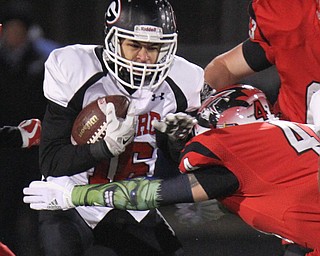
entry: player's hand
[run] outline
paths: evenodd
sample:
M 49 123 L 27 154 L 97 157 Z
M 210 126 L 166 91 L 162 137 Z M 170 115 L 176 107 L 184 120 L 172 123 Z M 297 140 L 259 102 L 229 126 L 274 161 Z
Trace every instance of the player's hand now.
M 71 194 L 74 187 L 74 184 L 69 181 L 62 186 L 53 182 L 39 181 L 34 181 L 29 184 L 29 187 L 24 188 L 23 191 L 24 195 L 23 199 L 24 203 L 29 203 L 31 209 L 38 210 L 66 210 L 75 207 L 72 202 Z
M 172 114 L 174 113 L 169 113 L 165 118 L 159 121 L 160 120 L 153 120 L 152 123 L 153 127 L 159 131 L 168 135 L 171 140 L 184 140 L 189 135 L 197 121 L 195 118 L 185 113 L 179 112 L 180 113 Z
M 28 120 L 25 120 L 21 122 L 18 126 L 19 129 L 21 133 L 23 144 L 22 143 L 22 148 L 28 148 L 32 146 L 39 145 L 40 141 L 41 129 L 41 121 L 37 119 L 32 119 Z
M 125 151 L 126 146 L 132 142 L 134 138 L 135 130 L 135 106 L 131 103 L 129 106 L 125 120 L 119 120 L 116 116 L 114 105 L 112 103 L 108 103 L 106 107 L 106 117 L 107 123 L 106 134 L 104 140 L 109 150 L 114 156 L 118 156 L 120 154 Z

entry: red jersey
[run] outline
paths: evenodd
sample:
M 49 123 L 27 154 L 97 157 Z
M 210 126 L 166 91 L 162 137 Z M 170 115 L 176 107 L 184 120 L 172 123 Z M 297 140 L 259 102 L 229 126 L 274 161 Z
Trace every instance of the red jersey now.
M 313 131 L 306 125 L 283 121 L 255 123 L 220 129 L 211 130 L 195 137 L 188 143 L 183 151 L 179 169 L 184 172 L 207 166 L 218 165 L 226 166 L 239 180 L 239 189 L 231 196 L 221 199 L 222 203 L 233 212 L 237 214 L 248 224 L 258 230 L 277 235 L 306 247 L 315 249 L 320 247 L 320 196 L 318 186 L 318 157 L 320 153 L 320 140 Z
M 312 95 L 314 92 L 320 89 L 320 22 L 316 13 L 317 7 L 316 0 L 254 0 L 250 6 L 251 14 L 249 35 L 251 40 L 260 44 L 266 52 L 266 56 L 269 62 L 276 65 L 280 78 L 281 84 L 278 97 L 278 102 L 282 118 L 296 122 L 307 123 L 312 123 L 312 119 L 307 109 Z

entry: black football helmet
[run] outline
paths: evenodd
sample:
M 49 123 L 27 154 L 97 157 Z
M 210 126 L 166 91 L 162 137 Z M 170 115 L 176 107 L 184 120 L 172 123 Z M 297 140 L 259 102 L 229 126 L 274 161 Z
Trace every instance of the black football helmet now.
M 108 69 L 122 85 L 135 89 L 142 88 L 154 88 L 160 85 L 168 75 L 169 68 L 174 58 L 177 48 L 177 32 L 175 15 L 171 5 L 167 0 L 111 0 L 105 13 L 105 43 L 104 60 Z M 123 39 L 127 39 L 144 42 L 161 44 L 160 52 L 156 63 L 152 64 L 139 63 L 134 61 L 130 61 L 124 58 L 121 53 L 120 42 Z
M 208 129 L 217 128 L 221 128 L 256 122 L 261 122 L 269 120 L 276 120 L 275 116 L 271 112 L 269 103 L 265 94 L 261 90 L 249 85 L 237 84 L 226 88 L 217 92 L 204 101 L 197 114 L 197 118 L 199 127 L 195 130 L 197 134 L 203 132 L 202 128 Z

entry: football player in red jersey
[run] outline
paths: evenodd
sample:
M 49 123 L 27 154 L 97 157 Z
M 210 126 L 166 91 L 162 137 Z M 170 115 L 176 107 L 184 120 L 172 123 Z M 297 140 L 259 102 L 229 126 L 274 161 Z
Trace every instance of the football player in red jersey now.
M 108 206 L 124 209 L 144 210 L 170 204 L 199 201 L 216 198 L 231 211 L 238 215 L 250 226 L 262 232 L 272 234 L 286 240 L 290 244 L 295 243 L 301 246 L 302 255 L 320 255 L 319 247 L 320 231 L 320 196 L 318 188 L 318 159 L 320 152 L 320 141 L 311 125 L 279 120 L 271 114 L 266 97 L 262 91 L 247 85 L 237 85 L 218 92 L 207 99 L 199 110 L 198 115 L 199 129 L 200 133 L 187 143 L 180 157 L 180 172 L 189 174 L 165 180 L 144 178 L 117 182 L 103 185 L 75 186 L 71 184 L 67 187 L 60 187 L 52 183 L 50 192 L 42 190 L 47 185 L 43 182 L 34 182 L 24 190 L 25 196 L 24 201 L 31 204 L 31 208 L 52 210 L 52 203 L 55 199 L 62 210 L 81 205 L 93 205 Z
M 249 4 L 250 24 L 249 34 L 250 38 L 229 51 L 214 58 L 205 68 L 205 79 L 207 83 L 216 89 L 236 83 L 241 79 L 249 75 L 275 65 L 280 77 L 280 87 L 277 101 L 274 107 L 274 112 L 282 119 L 303 123 L 314 123 L 313 116 L 314 112 L 310 111 L 309 106 L 313 93 L 320 89 L 320 42 L 320 6 L 318 0 L 254 0 Z

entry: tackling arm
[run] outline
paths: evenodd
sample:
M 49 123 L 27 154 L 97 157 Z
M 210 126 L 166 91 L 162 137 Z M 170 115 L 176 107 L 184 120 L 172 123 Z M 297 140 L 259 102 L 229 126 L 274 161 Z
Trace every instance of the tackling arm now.
M 24 189 L 24 202 L 29 203 L 31 208 L 37 210 L 55 210 L 62 209 L 64 210 L 78 206 L 104 206 L 126 210 L 145 210 L 178 203 L 191 203 L 226 196 L 233 193 L 238 187 L 238 180 L 230 171 L 220 166 L 216 166 L 211 168 L 184 175 L 180 175 L 166 180 L 158 179 L 139 178 L 97 185 L 76 185 L 69 183 L 63 187 L 57 184 L 51 182 L 37 181 L 32 182 L 28 187 Z

